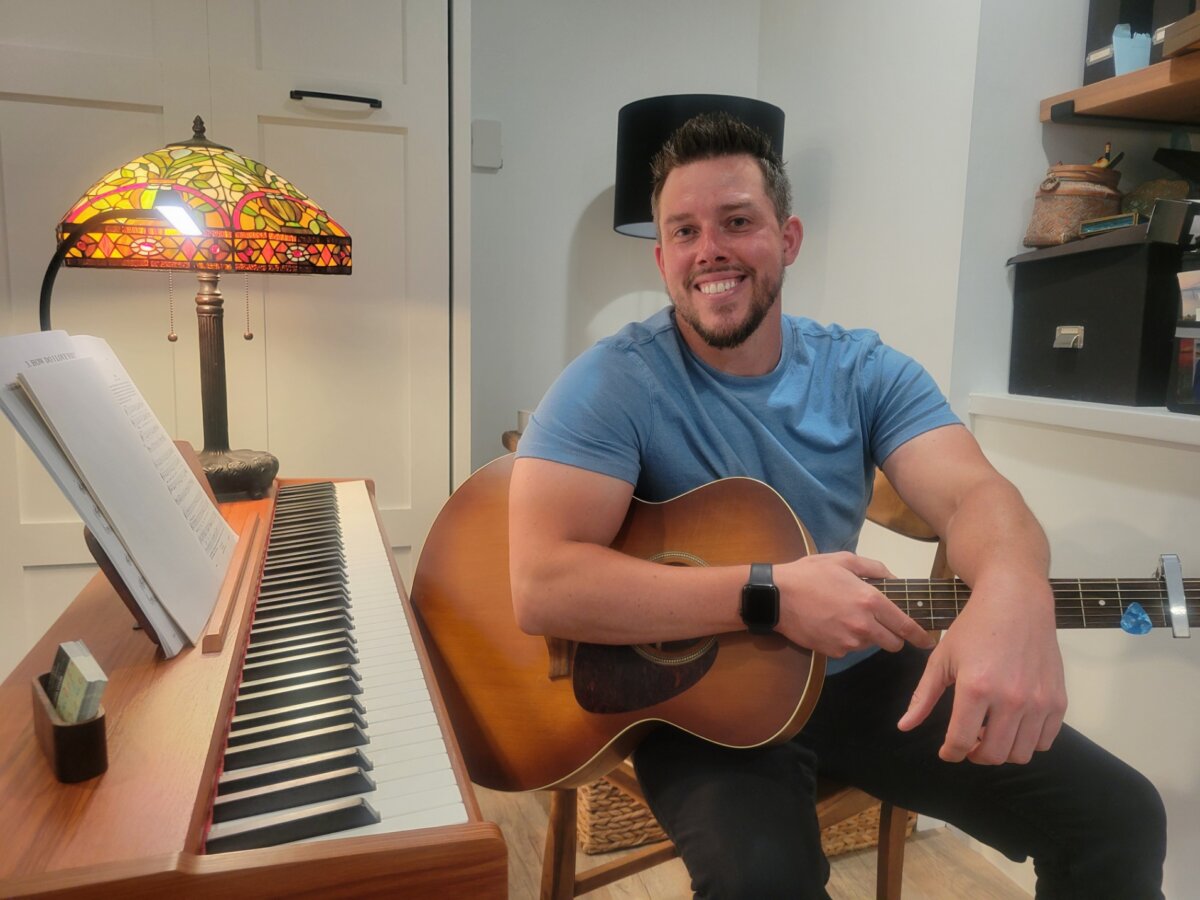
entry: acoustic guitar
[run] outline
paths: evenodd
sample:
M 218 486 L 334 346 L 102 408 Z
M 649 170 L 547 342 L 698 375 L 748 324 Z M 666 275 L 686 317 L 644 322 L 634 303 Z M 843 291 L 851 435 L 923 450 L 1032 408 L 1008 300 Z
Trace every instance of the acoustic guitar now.
M 774 635 L 753 636 L 743 631 L 660 645 L 616 646 L 568 642 L 528 635 L 516 626 L 511 600 L 508 555 L 508 491 L 513 458 L 507 455 L 480 469 L 450 497 L 428 535 L 413 579 L 412 598 L 472 781 L 492 789 L 514 791 L 583 785 L 607 772 L 628 755 L 648 730 L 667 722 L 718 744 L 744 749 L 787 740 L 798 732 L 816 704 L 825 670 L 825 657 Z M 748 478 L 721 479 L 660 504 L 635 499 L 612 547 L 639 557 L 670 565 L 714 566 L 795 560 L 815 550 L 810 535 L 780 495 L 764 483 Z M 1156 628 L 1171 624 L 1167 586 L 1161 578 L 1109 580 L 1052 580 L 1060 628 L 1118 628 L 1131 602 L 1140 603 L 1130 611 Z M 969 588 L 957 579 L 871 581 L 923 627 L 942 631 L 954 621 L 969 597 Z M 1189 623 L 1197 627 L 1200 579 L 1183 580 Z

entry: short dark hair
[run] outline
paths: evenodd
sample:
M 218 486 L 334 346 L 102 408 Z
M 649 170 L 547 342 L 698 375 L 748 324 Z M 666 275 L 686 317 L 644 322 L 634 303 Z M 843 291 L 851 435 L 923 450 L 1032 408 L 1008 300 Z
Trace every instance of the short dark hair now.
M 652 160 L 652 209 L 657 223 L 659 201 L 667 176 L 675 169 L 691 162 L 728 156 L 748 155 L 756 160 L 762 172 L 765 190 L 774 207 L 778 220 L 782 224 L 791 213 L 791 188 L 783 162 L 766 133 L 725 112 L 702 113 L 688 120 L 675 131 Z

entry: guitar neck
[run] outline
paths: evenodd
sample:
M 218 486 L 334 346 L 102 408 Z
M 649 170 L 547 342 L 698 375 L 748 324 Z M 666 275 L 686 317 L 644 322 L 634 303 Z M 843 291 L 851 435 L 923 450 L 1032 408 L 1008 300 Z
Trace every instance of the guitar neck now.
M 1133 602 L 1140 604 L 1155 628 L 1171 625 L 1166 585 L 1159 578 L 1141 579 L 1050 579 L 1055 601 L 1056 620 L 1058 628 L 1120 628 L 1123 612 Z M 872 579 L 871 583 L 919 624 L 929 630 L 946 630 L 960 614 L 970 597 L 970 588 L 959 579 L 931 579 L 877 580 Z M 1200 579 L 1184 579 L 1189 625 L 1200 628 Z

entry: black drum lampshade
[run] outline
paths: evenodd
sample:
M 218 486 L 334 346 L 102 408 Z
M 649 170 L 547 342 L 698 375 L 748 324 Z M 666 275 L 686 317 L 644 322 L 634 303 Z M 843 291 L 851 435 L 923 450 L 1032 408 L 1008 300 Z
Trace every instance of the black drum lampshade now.
M 763 131 L 770 137 L 777 154 L 783 155 L 784 111 L 769 103 L 755 99 L 717 94 L 681 94 L 654 97 L 632 102 L 621 108 L 618 119 L 617 154 L 614 211 L 614 229 L 620 234 L 653 239 L 656 235 L 651 213 L 651 160 L 672 133 L 688 119 L 706 112 L 726 112 Z

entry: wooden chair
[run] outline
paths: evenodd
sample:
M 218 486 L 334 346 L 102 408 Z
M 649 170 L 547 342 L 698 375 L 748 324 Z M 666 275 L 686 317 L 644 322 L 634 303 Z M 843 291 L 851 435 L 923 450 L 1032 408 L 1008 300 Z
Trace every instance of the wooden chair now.
M 569 900 L 676 857 L 679 852 L 669 840 L 644 846 L 615 861 L 576 873 L 578 796 L 575 788 L 550 790 L 550 809 L 543 861 L 541 885 L 541 900 Z M 931 571 L 931 578 L 953 577 L 946 560 L 946 548 L 936 533 L 905 504 L 880 470 L 876 473 L 873 497 L 867 511 L 867 520 L 914 540 L 938 543 Z M 880 900 L 896 900 L 900 897 L 908 812 L 885 802 L 880 807 L 876 897 Z M 860 789 L 822 781 L 818 786 L 817 814 L 822 829 L 845 820 L 881 802 Z M 645 803 L 631 764 L 627 760 L 604 777 L 634 802 Z

